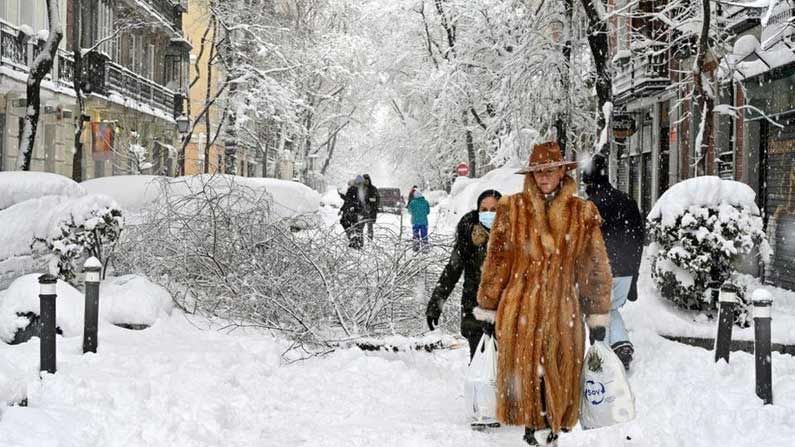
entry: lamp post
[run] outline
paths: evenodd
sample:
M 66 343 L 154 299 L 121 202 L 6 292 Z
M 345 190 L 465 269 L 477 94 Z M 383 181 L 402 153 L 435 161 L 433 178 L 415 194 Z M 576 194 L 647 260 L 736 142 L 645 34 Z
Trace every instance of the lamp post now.
M 185 140 L 190 128 L 190 118 L 182 112 L 175 120 L 176 122 L 177 130 L 180 135 L 181 148 L 179 154 L 179 161 L 178 159 L 179 167 L 179 174 L 184 176 L 185 172 L 185 157 L 186 145 Z
M 236 156 L 237 144 L 235 138 L 229 138 L 224 141 L 225 156 L 225 160 L 224 173 L 231 175 L 237 175 L 236 160 Z

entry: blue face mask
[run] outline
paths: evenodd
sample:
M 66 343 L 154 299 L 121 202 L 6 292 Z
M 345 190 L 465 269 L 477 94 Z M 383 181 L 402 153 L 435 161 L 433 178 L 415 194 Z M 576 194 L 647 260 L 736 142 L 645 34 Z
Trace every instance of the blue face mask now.
M 485 211 L 481 211 L 479 214 L 479 220 L 482 225 L 487 229 L 491 229 L 494 222 L 496 216 L 496 212 Z

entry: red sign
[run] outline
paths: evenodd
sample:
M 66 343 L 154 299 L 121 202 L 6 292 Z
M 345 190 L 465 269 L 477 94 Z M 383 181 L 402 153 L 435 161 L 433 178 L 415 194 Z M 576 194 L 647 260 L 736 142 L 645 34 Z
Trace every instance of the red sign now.
M 676 144 L 677 142 L 677 131 L 676 127 L 671 127 L 669 133 L 669 144 Z
M 458 176 L 468 176 L 468 175 L 470 171 L 468 164 L 464 162 L 462 162 L 457 165 L 456 170 Z

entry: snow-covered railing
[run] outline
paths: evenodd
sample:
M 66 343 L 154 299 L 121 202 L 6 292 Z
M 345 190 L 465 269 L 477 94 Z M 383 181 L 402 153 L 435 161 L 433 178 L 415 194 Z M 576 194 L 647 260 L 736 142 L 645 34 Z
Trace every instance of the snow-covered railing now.
M 43 41 L 38 40 L 37 36 L 30 34 L 31 30 L 24 27 L 17 27 L 0 19 L 0 60 L 2 64 L 8 66 L 17 71 L 28 72 L 30 65 L 42 50 L 43 46 Z M 56 79 L 66 85 L 71 87 L 73 74 L 73 61 L 69 52 L 59 48 L 57 57 L 53 64 L 52 72 L 45 77 L 46 81 Z
M 20 39 L 20 29 L 4 21 L 0 20 L 0 58 L 4 64 L 10 65 L 14 68 L 21 71 L 27 71 L 28 63 L 28 46 L 23 39 Z
M 668 55 L 664 46 L 648 46 L 642 50 L 643 54 L 633 54 L 629 62 L 619 69 L 613 81 L 613 93 L 619 100 L 627 97 L 640 95 L 647 91 L 663 89 L 670 84 L 670 77 L 668 67 Z
M 98 52 L 88 52 L 84 58 L 88 68 L 89 78 L 94 93 L 110 97 L 115 94 L 126 100 L 133 100 L 146 104 L 155 109 L 161 110 L 170 116 L 174 113 L 175 97 L 176 93 L 152 80 L 135 73 L 120 65 L 110 61 L 108 57 Z
M 113 62 L 105 62 L 105 85 L 107 92 L 115 91 L 125 97 L 137 100 L 148 104 L 153 107 L 160 109 L 168 113 L 174 113 L 174 102 L 175 92 L 160 85 L 150 79 L 145 78 Z
M 728 24 L 729 29 L 735 32 L 739 33 L 747 30 L 758 24 L 765 8 L 757 8 L 734 6 L 726 6 L 723 10 L 723 14 Z

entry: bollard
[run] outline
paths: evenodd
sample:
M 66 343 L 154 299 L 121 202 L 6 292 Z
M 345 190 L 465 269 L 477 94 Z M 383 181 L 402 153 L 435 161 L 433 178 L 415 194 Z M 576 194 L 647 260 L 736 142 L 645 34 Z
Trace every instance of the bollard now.
M 95 257 L 91 257 L 86 262 L 84 266 L 85 276 L 85 296 L 84 319 L 83 346 L 83 353 L 92 352 L 97 353 L 98 338 L 99 294 L 101 263 Z
M 56 290 L 57 278 L 49 274 L 39 276 L 40 292 L 40 327 L 39 331 L 40 343 L 40 372 L 56 373 L 56 368 Z
M 765 405 L 772 404 L 773 400 L 772 389 L 772 368 L 771 345 L 771 312 L 773 299 L 768 291 L 761 289 L 757 289 L 753 294 L 755 336 L 754 347 L 755 357 L 756 393 L 763 401 Z
M 722 359 L 728 363 L 730 359 L 734 313 L 734 308 L 737 302 L 737 288 L 732 284 L 726 283 L 719 289 L 717 284 L 714 284 L 713 291 L 713 296 L 717 294 L 719 303 L 719 313 L 717 333 L 715 340 L 715 363 Z

